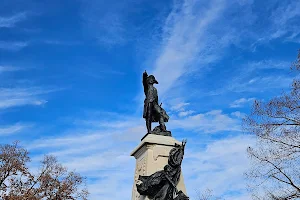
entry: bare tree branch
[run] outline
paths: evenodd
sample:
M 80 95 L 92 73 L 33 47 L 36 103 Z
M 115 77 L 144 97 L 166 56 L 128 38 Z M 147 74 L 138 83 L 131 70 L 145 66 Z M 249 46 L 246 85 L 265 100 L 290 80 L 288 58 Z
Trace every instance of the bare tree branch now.
M 256 100 L 253 105 L 252 112 L 243 119 L 243 127 L 246 132 L 256 135 L 257 141 L 257 145 L 253 148 L 248 148 L 248 153 L 252 159 L 253 163 L 252 169 L 247 173 L 253 193 L 257 193 L 254 198 L 261 199 L 283 200 L 292 199 L 297 199 L 300 195 L 300 111 L 300 80 L 295 79 L 292 84 L 292 88 L 290 93 L 285 93 L 272 99 L 267 102 L 258 101 Z M 293 63 L 292 69 L 300 70 L 300 50 L 296 62 Z M 263 189 L 266 193 L 261 193 Z

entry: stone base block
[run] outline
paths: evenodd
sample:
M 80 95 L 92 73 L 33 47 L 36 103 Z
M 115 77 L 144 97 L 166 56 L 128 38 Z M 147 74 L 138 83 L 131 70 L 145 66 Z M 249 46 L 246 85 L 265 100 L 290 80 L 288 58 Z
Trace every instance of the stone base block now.
M 170 150 L 175 146 L 175 143 L 180 144 L 182 143 L 172 137 L 152 134 L 147 134 L 142 140 L 140 144 L 132 151 L 131 156 L 134 156 L 136 159 L 136 167 L 135 171 L 133 188 L 132 193 L 132 200 L 148 200 L 148 198 L 139 194 L 136 189 L 136 185 L 139 175 L 143 175 L 148 176 L 160 170 L 163 170 L 164 166 L 168 163 L 168 158 Z M 180 190 L 187 195 L 186 190 L 184 183 L 183 175 L 181 174 L 179 182 L 177 186 L 178 190 Z

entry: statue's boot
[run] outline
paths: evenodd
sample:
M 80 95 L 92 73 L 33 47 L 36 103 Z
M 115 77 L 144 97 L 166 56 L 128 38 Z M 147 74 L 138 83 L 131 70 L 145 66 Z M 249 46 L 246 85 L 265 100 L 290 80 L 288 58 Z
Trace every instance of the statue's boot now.
M 162 131 L 166 132 L 167 130 L 166 129 L 166 125 L 165 124 L 161 124 L 160 127 Z
M 146 121 L 146 125 L 148 133 L 151 133 L 151 121 L 147 119 Z

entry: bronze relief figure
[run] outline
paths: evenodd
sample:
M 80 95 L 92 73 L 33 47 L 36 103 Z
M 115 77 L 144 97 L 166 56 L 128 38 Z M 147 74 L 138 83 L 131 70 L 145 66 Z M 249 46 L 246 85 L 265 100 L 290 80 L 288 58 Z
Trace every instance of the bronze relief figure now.
M 185 146 L 186 144 L 186 140 L 184 140 L 181 145 L 175 144 L 175 147 L 170 151 L 167 165 L 165 165 L 164 169 L 156 172 L 149 176 L 139 176 L 138 181 L 137 185 L 136 183 L 137 190 L 141 195 L 145 195 L 149 197 L 154 200 L 189 200 L 189 197 L 185 195 L 182 191 L 178 191 L 177 186 L 180 178 L 181 172 L 181 164 L 183 159 Z

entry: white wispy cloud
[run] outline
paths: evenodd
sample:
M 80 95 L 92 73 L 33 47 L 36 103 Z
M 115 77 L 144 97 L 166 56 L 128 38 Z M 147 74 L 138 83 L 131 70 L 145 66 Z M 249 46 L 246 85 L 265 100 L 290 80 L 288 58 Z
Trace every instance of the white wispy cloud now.
M 177 114 L 181 117 L 184 117 L 192 114 L 196 111 L 190 110 L 186 110 L 188 111 L 182 111 Z
M 55 39 L 57 40 L 46 39 L 44 40 L 36 41 L 38 42 L 51 45 L 56 45 L 69 46 L 73 46 L 83 44 L 79 41 L 73 41 L 59 40 Z
M 19 22 L 20 22 L 26 19 L 28 15 L 26 12 L 22 12 L 11 16 L 5 16 L 7 17 L 1 16 L 0 17 L 0 28 L 10 28 L 15 27 L 15 25 Z
M 26 145 L 29 150 L 35 154 L 32 161 L 37 162 L 42 158 L 41 152 L 57 156 L 59 161 L 71 170 L 75 170 L 88 178 L 88 187 L 91 194 L 89 198 L 94 200 L 101 199 L 111 200 L 126 197 L 130 198 L 134 175 L 135 158 L 130 157 L 130 151 L 137 145 L 127 141 L 129 136 L 130 138 L 133 131 L 138 131 L 138 136 L 130 140 L 137 143 L 143 134 L 145 134 L 145 130 L 139 130 L 138 119 L 133 122 L 124 118 L 122 122 L 107 120 L 106 124 L 101 117 L 99 119 L 93 118 L 82 120 L 76 120 L 74 123 L 74 128 L 56 136 L 47 136 L 28 142 Z M 99 126 L 96 122 L 100 122 Z M 115 192 L 117 189 L 119 192 Z
M 246 114 L 239 111 L 234 111 L 236 112 L 232 112 L 231 115 L 235 117 L 240 118 L 240 119 L 245 117 L 246 115 Z
M 105 70 L 93 69 L 90 67 L 88 68 L 80 69 L 79 72 L 84 75 L 94 78 L 98 79 L 102 79 L 107 78 L 113 76 L 122 76 L 126 74 L 124 71 L 112 70 L 109 69 Z M 103 66 L 103 68 L 108 68 L 107 66 Z
M 244 92 L 253 93 L 258 93 L 268 91 L 272 89 L 279 89 L 288 88 L 293 80 L 296 76 L 296 74 L 288 73 L 289 69 L 290 63 L 286 61 L 264 60 L 262 61 L 250 62 L 246 64 L 240 66 L 239 68 L 235 69 L 233 75 L 228 79 L 227 83 L 223 84 L 216 90 L 212 90 L 207 94 L 212 95 L 217 95 L 226 93 L 231 92 L 240 93 Z M 270 70 L 275 70 L 273 69 L 283 70 L 280 74 L 276 73 L 270 73 Z M 265 73 L 264 70 L 269 70 Z
M 106 47 L 112 47 L 118 45 L 122 45 L 128 42 L 129 38 L 128 36 L 129 29 L 130 31 L 129 24 L 127 18 L 128 13 L 130 13 L 130 9 L 134 8 L 137 3 L 136 1 L 112 1 L 111 4 L 107 4 L 103 5 L 103 2 L 95 1 L 93 0 L 88 2 L 84 1 L 82 8 L 82 17 L 84 21 L 84 25 L 85 29 L 101 44 Z M 126 12 L 123 11 L 126 10 Z
M 179 117 L 185 117 L 194 113 L 196 112 L 192 110 L 188 110 L 187 108 L 190 104 L 191 103 L 183 102 L 179 101 L 179 102 L 175 100 L 176 101 L 172 100 L 174 101 L 169 102 L 165 108 L 169 108 L 170 110 L 171 115 L 172 113 L 176 113 Z
M 28 105 L 39 105 L 37 106 L 43 105 L 48 102 L 44 99 L 43 95 L 47 94 L 51 92 L 58 91 L 54 89 L 45 89 L 37 87 L 32 87 L 24 88 L 26 87 L 22 88 L 0 88 L 0 109 L 6 109 L 12 107 Z
M 248 51 L 258 44 L 264 44 L 273 40 L 270 35 L 278 30 L 284 29 L 284 33 L 289 33 L 277 36 L 281 38 L 290 38 L 288 35 L 293 33 L 293 38 L 297 39 L 298 35 L 299 25 L 296 20 L 299 16 L 299 2 L 282 2 L 274 1 L 268 3 L 269 12 L 259 13 L 255 8 L 256 4 L 252 1 L 215 1 L 200 4 L 198 1 L 186 1 L 174 1 L 173 9 L 169 15 L 163 27 L 162 41 L 155 60 L 153 63 L 154 67 L 152 71 L 157 78 L 159 83 L 157 86 L 162 99 L 165 99 L 166 90 L 169 99 L 172 93 L 177 93 L 175 97 L 182 96 L 181 92 L 190 89 L 185 83 L 186 79 L 193 73 L 198 73 L 205 72 L 205 68 L 211 63 L 217 63 L 222 57 L 226 56 L 226 50 L 230 45 Z M 267 79 L 272 81 L 267 83 L 265 88 L 282 88 L 290 77 L 284 76 L 272 76 L 265 74 L 259 77 L 249 77 L 248 71 L 272 69 L 277 69 L 281 70 L 288 69 L 290 64 L 288 61 L 272 60 L 267 60 L 248 62 L 248 70 L 243 71 L 248 81 L 257 78 L 257 85 L 252 82 L 246 83 L 244 77 L 230 77 L 231 83 L 218 91 L 212 92 L 218 94 L 228 91 L 258 91 L 261 85 L 266 83 Z M 269 20 L 283 15 L 287 12 L 291 13 L 286 17 L 280 20 Z M 264 24 L 262 19 L 267 19 L 268 24 Z M 275 21 L 281 21 L 279 27 Z M 276 6 L 278 2 L 282 6 Z M 169 88 L 177 88 L 172 90 Z
M 102 18 L 97 20 L 97 27 L 101 30 L 103 31 L 102 34 L 96 37 L 99 42 L 104 44 L 108 46 L 112 46 L 122 44 L 124 44 L 126 41 L 124 34 L 126 29 L 122 20 L 121 16 L 109 13 Z M 106 25 L 111 24 L 108 26 Z
M 10 66 L 0 66 L 0 74 L 4 72 L 9 72 L 18 71 L 22 70 L 22 68 Z
M 169 15 L 163 28 L 164 32 L 163 44 L 161 48 L 161 51 L 154 64 L 154 68 L 153 72 L 159 81 L 158 89 L 159 87 L 160 94 L 164 95 L 167 90 L 171 88 L 178 79 L 189 71 L 195 60 L 196 62 L 201 53 L 205 55 L 208 46 L 212 45 L 206 39 L 208 33 L 207 31 L 220 16 L 224 8 L 224 1 L 220 0 L 215 0 L 211 2 L 206 9 L 199 7 L 196 1 L 191 1 L 188 0 L 184 1 L 175 1 L 172 12 Z M 195 13 L 195 8 L 199 8 L 200 9 Z
M 99 140 L 99 141 L 106 136 L 108 136 L 108 135 L 101 132 L 94 132 L 84 131 L 85 134 L 83 134 L 73 133 L 72 135 L 68 135 L 63 137 L 50 138 L 33 141 L 28 148 L 31 149 L 42 148 L 44 147 L 53 148 L 61 146 L 69 147 L 65 149 L 67 149 L 72 146 L 78 145 L 79 144 L 84 145 L 82 144 L 86 145 L 90 143 L 97 141 L 95 140 Z
M 29 124 L 25 124 L 17 123 L 13 125 L 4 126 L 0 126 L 0 136 L 5 136 L 10 135 L 23 131 L 25 129 L 30 127 L 30 125 Z
M 3 109 L 17 106 L 32 105 L 42 105 L 46 103 L 48 101 L 42 100 L 37 100 L 33 98 L 29 97 L 22 97 L 24 98 L 16 99 L 6 99 L 1 101 L 0 105 L 0 109 Z
M 241 77 L 239 77 L 230 84 L 227 88 L 222 88 L 225 90 L 220 92 L 228 91 L 237 92 L 261 92 L 272 89 L 281 89 L 289 87 L 292 82 L 293 78 L 294 77 L 273 75 L 274 76 L 263 76 L 251 77 L 253 78 L 247 77 L 247 79 L 243 81 L 242 81 Z
M 275 60 L 270 60 L 252 61 L 244 64 L 237 69 L 238 74 L 231 78 L 230 84 L 225 86 L 223 89 L 238 92 L 248 91 L 249 92 L 258 92 L 270 89 L 280 88 L 284 88 L 288 87 L 295 75 L 291 74 L 283 73 L 284 72 L 288 72 L 291 66 L 291 62 L 283 60 L 279 60 L 273 59 Z M 279 74 L 270 74 L 270 70 L 284 70 Z M 268 70 L 268 72 L 264 73 L 265 70 Z
M 185 102 L 182 102 L 178 103 L 174 104 L 176 105 L 171 106 L 170 110 L 171 109 L 173 111 L 184 111 L 186 106 L 190 104 L 190 103 Z
M 227 131 L 239 131 L 241 130 L 240 125 L 240 121 L 238 118 L 232 117 L 228 114 L 223 113 L 222 110 L 214 110 L 204 113 L 197 113 L 189 115 L 185 117 L 176 118 L 172 118 L 168 124 L 169 124 L 170 129 L 177 129 L 192 130 L 201 133 L 215 133 Z
M 272 13 L 271 18 L 273 25 L 272 29 L 277 31 L 270 35 L 272 39 L 275 38 L 273 39 L 279 38 L 285 36 L 287 41 L 288 40 L 293 41 L 293 40 L 298 38 L 296 37 L 300 34 L 299 25 L 297 22 L 299 20 L 300 16 L 300 2 L 298 1 L 292 1 L 289 3 L 285 4 L 283 3 L 275 9 L 274 9 Z
M 131 115 L 124 115 L 117 113 L 112 113 L 98 112 L 92 113 L 88 112 L 76 119 L 72 118 L 67 123 L 73 122 L 72 128 L 54 136 L 41 136 L 39 139 L 31 140 L 26 145 L 29 150 L 34 153 L 33 161 L 36 162 L 41 159 L 43 153 L 51 154 L 57 156 L 60 161 L 71 170 L 75 170 L 88 178 L 88 187 L 91 194 L 90 199 L 104 199 L 111 200 L 121 198 L 125 196 L 130 198 L 132 188 L 135 165 L 135 159 L 129 156 L 130 153 L 146 133 L 145 122 L 141 117 L 135 117 Z M 180 117 L 183 119 L 173 119 L 167 125 L 170 130 L 180 129 L 189 130 L 198 130 L 205 133 L 238 130 L 238 119 L 223 113 L 219 110 L 214 110 L 206 113 L 190 115 Z M 226 140 L 222 142 L 213 144 L 201 156 L 211 154 L 212 162 L 220 159 L 215 158 L 224 156 L 223 161 L 230 162 L 230 158 L 226 160 L 227 154 L 233 154 L 242 147 L 238 144 Z M 198 162 L 198 158 L 199 152 L 186 152 L 187 158 L 192 162 Z M 215 155 L 223 145 L 232 146 L 221 154 Z M 181 103 L 174 107 L 178 112 L 182 112 L 181 109 L 188 103 Z M 190 185 L 189 174 L 184 167 L 185 182 Z M 225 166 L 224 172 L 229 169 L 229 164 Z M 202 180 L 198 179 L 197 185 L 202 184 Z M 205 175 L 197 172 L 197 177 Z M 239 171 L 235 171 L 237 179 Z M 210 156 L 205 158 L 210 161 Z M 189 187 L 190 191 L 195 187 Z M 207 163 L 204 167 L 208 169 Z M 99 185 L 104 186 L 99 189 Z M 121 191 L 116 194 L 116 190 Z M 218 149 L 214 150 L 215 145 Z
M 254 98 L 241 98 L 236 100 L 230 104 L 230 107 L 235 108 L 237 108 L 245 106 L 245 105 L 250 103 L 254 101 L 256 99 Z
M 247 157 L 246 148 L 254 143 L 254 138 L 250 136 L 245 135 L 243 136 L 238 136 L 230 138 L 220 139 L 210 143 L 202 150 L 198 148 L 187 149 L 183 163 L 183 171 L 187 186 L 192 197 L 196 195 L 196 191 L 202 191 L 208 188 L 212 190 L 216 196 L 221 196 L 226 199 L 235 199 L 250 200 L 250 196 L 247 192 L 246 187 L 246 182 L 244 174 L 248 169 L 250 165 L 249 160 Z
M 300 3 L 297 1 L 280 1 L 276 0 L 274 1 L 265 1 L 269 3 L 265 4 L 267 12 L 253 13 L 249 11 L 249 15 L 251 15 L 256 19 L 252 22 L 253 27 L 247 27 L 247 32 L 254 40 L 251 46 L 255 52 L 257 46 L 265 44 L 271 42 L 276 39 L 281 39 L 282 42 L 294 42 L 299 43 L 299 35 L 300 33 L 299 28 L 300 26 L 298 22 L 300 18 Z
M 18 51 L 24 48 L 30 44 L 27 42 L 12 42 L 4 41 L 0 41 L 0 49 L 11 51 Z
M 271 69 L 289 69 L 291 62 L 279 60 L 262 60 L 260 61 L 253 61 L 249 62 L 244 66 L 248 71 L 248 72 L 256 70 Z

